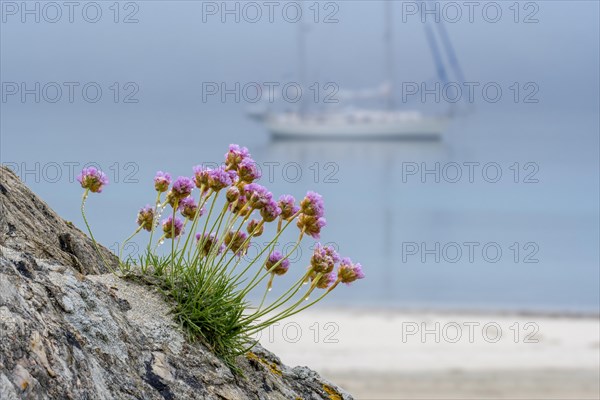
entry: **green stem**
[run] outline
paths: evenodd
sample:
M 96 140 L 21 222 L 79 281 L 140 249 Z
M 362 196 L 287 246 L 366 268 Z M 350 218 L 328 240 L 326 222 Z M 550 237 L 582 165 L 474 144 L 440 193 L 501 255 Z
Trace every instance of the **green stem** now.
M 186 218 L 184 221 L 182 228 L 182 232 L 185 232 L 185 229 L 189 220 Z M 177 240 L 177 243 L 176 248 L 180 249 L 179 248 L 179 246 L 182 236 L 184 235 L 180 235 Z M 184 248 L 185 250 L 185 245 Z M 181 262 L 181 259 L 180 260 Z
M 330 293 L 337 284 L 335 284 L 327 290 L 320 296 L 315 300 L 304 306 L 294 311 L 291 309 L 286 312 L 278 314 L 282 315 L 276 319 L 271 319 L 264 322 L 271 324 L 294 315 L 308 308 L 322 300 L 326 296 Z M 302 302 L 298 302 L 293 308 L 297 307 Z M 306 301 L 306 297 L 301 300 Z M 309 293 L 308 292 L 307 297 Z
M 223 242 L 224 244 L 225 234 L 232 229 L 243 211 L 246 209 L 248 203 L 246 203 L 238 212 L 234 214 L 229 225 L 227 223 L 222 235 L 218 240 L 216 246 L 217 250 Z M 217 265 L 220 265 L 227 253 L 227 252 L 231 247 L 231 242 L 222 253 L 221 257 L 217 263 Z M 237 234 L 243 225 L 243 223 L 250 217 L 252 210 L 244 218 L 242 222 L 234 234 Z
M 242 249 L 248 243 L 249 243 L 255 233 L 261 229 L 264 224 L 264 220 L 261 220 L 257 226 L 254 229 L 248 236 L 242 244 Z M 233 274 L 233 273 L 242 260 L 242 259 L 241 255 L 237 260 L 234 266 L 228 274 L 228 280 Z M 227 270 L 228 267 L 231 262 L 235 257 L 232 257 L 221 269 L 223 272 Z M 249 264 L 251 265 L 253 264 L 256 259 L 256 258 Z M 248 219 L 246 218 L 242 223 L 242 225 Z M 259 257 L 261 253 L 260 252 Z
M 206 229 L 214 208 L 214 206 L 219 195 L 219 192 L 215 192 L 215 195 L 212 202 L 211 201 L 211 205 L 209 209 L 209 212 L 206 218 L 201 238 L 203 239 L 206 232 Z
M 211 192 L 203 198 L 202 193 L 204 188 L 205 187 L 201 186 L 200 191 L 200 198 L 197 211 L 193 221 L 192 226 L 189 232 L 183 247 L 182 258 L 188 245 L 190 239 L 195 235 L 195 231 L 201 211 L 209 197 L 213 194 Z M 189 258 L 189 253 L 188 256 Z
M 161 192 L 158 192 L 155 202 L 154 212 L 152 224 L 149 241 L 147 247 L 148 253 L 150 253 L 154 231 L 158 220 L 158 212 L 160 204 Z
M 271 311 L 284 304 L 297 294 L 296 293 L 304 286 L 304 281 L 311 275 L 311 270 L 309 270 L 295 283 L 283 294 L 276 299 L 272 304 L 262 311 L 258 311 L 245 317 L 242 321 L 248 321 L 255 320 L 261 317 Z M 284 299 L 285 295 L 287 297 Z
M 215 236 L 219 241 L 219 233 L 223 220 L 225 214 L 227 210 L 228 204 L 226 203 L 223 208 L 217 219 L 211 228 L 209 234 L 213 231 Z M 206 256 L 206 264 L 209 265 L 212 263 L 218 254 L 218 245 L 213 245 L 210 249 L 208 254 Z M 216 224 L 217 225 L 216 230 L 214 230 Z M 218 222 L 218 226 L 216 223 Z
M 279 261 L 272 266 L 267 272 L 254 283 L 254 282 L 259 276 L 261 271 L 260 268 L 247 286 L 240 294 L 240 295 L 244 296 L 257 286 L 268 274 L 272 272 L 297 249 L 301 242 L 304 234 L 304 229 L 300 233 L 300 234 L 296 244 L 292 250 Z M 236 282 L 243 273 L 238 276 L 234 282 Z M 285 226 L 289 225 L 289 221 Z M 280 233 L 284 231 L 282 230 Z
M 188 256 L 189 264 L 188 269 L 194 270 L 197 268 L 202 249 L 204 245 L 205 235 L 207 226 L 219 193 L 213 191 L 204 199 L 203 206 L 210 196 L 215 192 L 215 197 L 214 197 L 210 207 L 208 215 L 207 214 L 202 234 L 200 237 L 195 246 L 190 247 L 190 250 Z M 193 252 L 192 252 L 191 248 L 194 248 Z M 191 231 L 190 234 L 194 234 Z M 189 258 L 191 254 L 191 259 Z M 195 232 L 195 226 L 194 229 Z
M 111 267 L 109 265 L 106 261 L 94 237 L 89 224 L 86 217 L 85 212 L 85 203 L 87 199 L 89 193 L 89 189 L 86 189 L 84 193 L 82 198 L 81 209 L 81 213 L 85 224 L 88 230 L 88 232 L 96 250 L 105 266 L 114 274 L 115 270 Z
M 159 239 L 157 242 L 157 243 L 154 249 L 155 253 L 157 250 L 159 245 L 160 246 L 162 241 L 163 242 L 164 242 L 166 234 L 163 234 Z
M 218 263 L 209 265 L 205 264 L 211 269 L 206 274 L 207 281 L 209 282 L 208 286 L 209 290 L 217 279 L 212 279 L 221 271 L 225 271 L 232 259 L 236 257 L 235 254 L 231 258 L 228 263 L 223 266 L 220 266 L 223 259 L 227 252 L 231 247 L 233 239 L 228 245 L 224 251 Z M 244 219 L 234 234 L 234 238 L 236 236 L 244 222 L 248 219 L 249 215 L 244 218 Z
M 132 235 L 127 238 L 122 244 L 119 251 L 119 255 L 118 256 L 120 261 L 122 261 L 121 258 L 122 253 L 124 249 L 125 244 L 129 242 L 133 237 L 141 231 L 142 227 L 143 226 L 139 226 Z
M 293 310 L 305 300 L 310 293 L 314 290 L 315 286 L 311 286 L 309 290 L 306 295 L 291 307 L 284 311 L 278 314 L 274 317 L 267 320 L 244 331 L 246 333 L 250 334 L 257 331 L 262 329 L 284 319 L 294 315 L 312 306 L 320 301 L 334 289 L 339 283 L 339 279 L 320 296 L 315 300 L 304 306 L 296 310 Z
M 245 275 L 245 274 L 251 267 L 262 255 L 271 245 L 267 245 L 249 264 L 236 278 L 233 282 L 234 284 L 237 283 L 240 278 Z M 279 230 L 275 236 L 271 241 L 273 248 L 277 241 L 277 240 L 289 225 L 293 221 L 290 219 L 283 228 L 284 229 Z M 272 269 L 276 268 L 280 262 L 274 265 Z M 292 251 L 292 252 L 296 250 L 297 245 Z
M 171 233 L 171 280 L 173 280 L 175 271 L 175 258 L 174 260 L 175 254 L 175 223 L 176 213 L 178 206 L 178 202 L 177 198 L 174 202 L 173 206 Z
M 267 287 L 260 303 L 257 309 L 257 312 L 259 312 L 263 305 L 268 293 L 269 293 L 272 287 L 272 282 L 275 274 L 271 272 L 271 276 L 267 285 Z

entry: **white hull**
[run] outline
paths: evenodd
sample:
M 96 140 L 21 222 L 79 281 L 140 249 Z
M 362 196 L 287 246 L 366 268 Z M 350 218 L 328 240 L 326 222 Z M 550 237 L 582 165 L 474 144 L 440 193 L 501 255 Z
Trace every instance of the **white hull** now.
M 301 117 L 296 114 L 291 114 L 268 116 L 265 121 L 266 126 L 273 136 L 279 138 L 304 138 L 308 139 L 329 138 L 352 138 L 356 139 L 387 138 L 435 139 L 439 138 L 449 122 L 448 117 L 427 117 L 411 112 L 368 112 L 370 113 L 341 114 Z

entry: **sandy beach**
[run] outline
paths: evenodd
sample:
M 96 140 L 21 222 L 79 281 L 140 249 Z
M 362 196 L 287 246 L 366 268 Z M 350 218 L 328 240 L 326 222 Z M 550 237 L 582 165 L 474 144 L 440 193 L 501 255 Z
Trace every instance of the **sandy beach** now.
M 571 317 L 564 316 L 414 311 L 324 308 L 298 314 L 261 333 L 260 340 L 263 345 L 278 354 L 287 365 L 308 365 L 355 395 L 358 399 L 598 399 L 600 395 L 600 320 L 593 316 Z

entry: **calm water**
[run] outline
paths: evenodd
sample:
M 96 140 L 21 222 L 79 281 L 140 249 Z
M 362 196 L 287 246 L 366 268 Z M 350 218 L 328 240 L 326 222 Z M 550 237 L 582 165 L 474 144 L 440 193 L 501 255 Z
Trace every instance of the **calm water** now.
M 472 80 L 501 82 L 506 91 L 512 82 L 536 81 L 540 89 L 538 104 L 515 103 L 505 99 L 497 104 L 475 103 L 474 112 L 453 122 L 441 142 L 272 142 L 261 125 L 244 117 L 245 103 L 202 102 L 202 81 L 246 82 L 293 79 L 296 29 L 285 24 L 244 25 L 200 24 L 197 17 L 198 3 L 178 2 L 176 8 L 159 1 L 140 3 L 140 24 L 127 25 L 104 22 L 96 24 L 2 24 L 2 82 L 100 82 L 106 97 L 99 103 L 10 101 L 1 104 L 1 161 L 16 167 L 26 183 L 65 218 L 83 226 L 79 211 L 80 191 L 68 167 L 94 161 L 106 171 L 113 182 L 101 196 L 91 196 L 87 209 L 98 239 L 111 248 L 135 229 L 136 209 L 153 201 L 152 178 L 158 168 L 176 175 L 191 175 L 191 166 L 204 162 L 220 162 L 229 142 L 247 145 L 266 173 L 263 182 L 277 195 L 289 192 L 299 198 L 310 188 L 325 196 L 328 223 L 322 241 L 335 243 L 343 254 L 363 263 L 368 278 L 351 288 L 342 287 L 327 301 L 331 304 L 548 310 L 599 311 L 599 210 L 598 39 L 597 2 L 543 2 L 539 24 L 457 24 L 449 29 L 467 76 Z M 362 88 L 380 84 L 382 75 L 380 14 L 368 2 L 343 2 L 339 25 L 310 28 L 311 79 L 339 82 L 342 87 Z M 435 74 L 420 27 L 407 24 L 396 27 L 397 44 L 408 51 L 397 54 L 398 73 L 407 81 L 427 79 Z M 139 85 L 138 104 L 113 103 L 110 84 L 134 81 Z M 305 268 L 311 241 L 307 241 L 292 271 Z M 432 172 L 421 177 L 422 169 L 434 170 L 439 162 L 439 183 Z M 277 280 L 275 293 L 297 274 Z M 294 239 L 295 227 L 281 246 Z
M 80 191 L 76 184 L 69 184 L 67 162 L 97 161 L 114 181 L 101 196 L 92 196 L 87 207 L 98 238 L 109 247 L 135 229 L 134 220 L 137 208 L 153 200 L 151 180 L 157 167 L 178 174 L 190 174 L 192 164 L 219 161 L 229 141 L 246 144 L 264 169 L 263 182 L 276 194 L 290 193 L 300 198 L 307 189 L 318 190 L 326 199 L 328 225 L 323 234 L 323 241 L 336 243 L 342 253 L 362 262 L 369 277 L 352 288 L 342 287 L 329 302 L 366 305 L 598 311 L 598 137 L 594 133 L 596 121 L 581 121 L 577 140 L 571 140 L 567 121 L 532 115 L 519 121 L 519 131 L 511 130 L 506 118 L 474 114 L 454 123 L 441 142 L 311 142 L 271 141 L 260 125 L 244 119 L 241 113 L 225 122 L 216 114 L 213 123 L 203 120 L 203 133 L 193 133 L 196 121 L 190 120 L 183 134 L 173 136 L 144 121 L 145 139 L 105 134 L 97 139 L 102 127 L 92 127 L 84 142 L 75 131 L 60 146 L 50 133 L 39 137 L 37 146 L 26 151 L 26 135 L 7 135 L 3 140 L 9 151 L 4 161 L 24 160 L 30 168 L 40 161 L 40 176 L 53 179 L 48 162 L 61 163 L 63 175 L 59 182 L 35 181 L 36 173 L 21 174 L 30 186 L 64 217 L 82 225 L 78 210 Z M 294 268 L 304 269 L 311 241 L 307 240 Z M 440 166 L 439 184 L 434 174 L 413 174 L 415 168 L 434 170 L 437 162 Z M 281 249 L 294 240 L 297 231 L 292 227 L 290 235 L 282 240 Z M 52 120 L 24 124 L 27 131 Z M 210 135 L 212 131 L 239 132 L 231 135 Z M 296 275 L 277 280 L 276 288 Z M 463 177 L 457 179 L 458 164 Z M 474 165 L 470 179 L 468 165 Z M 484 176 L 483 165 L 491 163 L 488 167 Z

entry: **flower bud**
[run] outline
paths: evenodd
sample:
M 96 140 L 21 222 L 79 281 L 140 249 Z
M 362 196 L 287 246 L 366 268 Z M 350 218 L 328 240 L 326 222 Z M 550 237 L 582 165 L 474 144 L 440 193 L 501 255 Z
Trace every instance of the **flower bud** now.
M 149 205 L 144 206 L 138 213 L 137 220 L 137 224 L 147 231 L 151 231 L 153 226 L 154 218 L 154 208 Z
M 353 264 L 350 258 L 343 258 L 337 272 L 337 279 L 344 283 L 349 284 L 354 281 L 359 279 L 363 279 L 365 276 L 362 270 L 362 267 L 360 263 Z
M 271 200 L 262 208 L 261 207 L 260 213 L 263 218 L 264 222 L 271 222 L 275 220 L 281 213 L 281 210 L 275 201 Z
M 200 165 L 196 165 L 198 166 L 193 167 L 194 175 L 194 182 L 196 187 L 199 188 L 204 187 L 205 189 L 209 187 L 208 186 L 209 174 L 208 173 L 210 169 L 204 167 Z
M 250 154 L 247 148 L 240 146 L 236 144 L 230 144 L 228 153 L 225 154 L 225 162 L 228 169 L 233 169 L 233 170 L 237 169 L 239 164 L 245 159 L 250 157 Z
M 241 255 L 245 254 L 249 246 L 249 242 L 245 244 L 243 243 L 247 240 L 247 235 L 243 232 L 236 232 L 230 231 L 226 233 L 224 240 L 225 244 L 230 248 L 233 253 L 237 255 Z
M 252 210 L 248 207 L 246 207 L 247 200 L 245 196 L 244 195 L 240 195 L 236 202 L 229 205 L 229 208 L 231 212 L 236 213 L 240 212 L 241 217 L 242 216 L 247 216 Z
M 299 209 L 299 207 L 295 205 L 295 200 L 293 196 L 289 195 L 282 195 L 279 199 L 278 204 L 281 210 L 281 216 L 283 219 L 287 219 L 291 217 L 297 213 Z
M 192 220 L 196 217 L 196 213 L 198 212 L 198 206 L 195 201 L 192 197 L 186 197 L 179 202 L 179 209 L 182 215 L 187 219 Z M 204 213 L 204 207 L 199 212 L 199 216 L 202 216 Z
M 215 234 L 211 234 L 205 233 L 201 241 L 202 234 L 198 233 L 194 236 L 196 237 L 197 244 L 202 246 L 201 252 L 204 257 L 208 255 L 214 248 L 218 242 L 218 238 Z M 217 250 L 217 255 L 222 253 L 225 247 L 222 243 Z
M 176 218 L 173 223 L 173 217 L 171 216 L 162 222 L 163 231 L 165 234 L 165 238 L 170 239 L 179 237 L 183 232 L 183 223 L 180 219 Z M 174 237 L 173 235 L 174 232 Z
M 324 274 L 319 277 L 319 274 L 313 274 L 311 277 L 311 281 L 313 285 L 317 288 L 322 289 L 327 289 L 335 280 L 336 279 L 334 274 L 332 273 L 326 273 L 328 274 Z M 318 281 L 317 279 L 318 276 Z
M 298 216 L 297 226 L 307 234 L 316 239 L 320 239 L 320 231 L 326 224 L 325 218 L 318 218 L 314 216 L 304 214 L 300 214 L 299 218 Z
M 171 206 L 173 206 L 180 201 L 190 195 L 193 189 L 194 185 L 193 181 L 189 178 L 180 176 L 173 184 L 171 189 L 167 195 L 167 200 Z
M 304 199 L 300 202 L 300 207 L 303 214 L 313 216 L 318 219 L 324 216 L 324 203 L 321 195 L 315 192 L 309 191 Z
M 260 223 L 260 221 L 254 219 L 250 221 L 249 221 L 246 228 L 249 235 L 256 237 L 261 236 L 264 231 L 264 225 Z
M 310 264 L 313 271 L 317 273 L 321 273 L 326 274 L 332 272 L 335 266 L 335 263 L 339 262 L 339 256 L 331 246 L 323 246 L 319 243 L 317 243 L 314 250 L 310 260 Z
M 233 187 L 228 188 L 226 192 L 226 198 L 229 203 L 232 203 L 239 198 L 240 194 L 240 193 L 239 189 L 235 186 L 231 186 Z
M 261 173 L 256 164 L 255 161 L 250 158 L 244 158 L 238 166 L 238 173 L 240 181 L 248 183 L 251 183 L 261 177 Z
M 231 185 L 233 183 L 232 179 L 232 175 L 226 171 L 223 167 L 221 167 L 208 171 L 208 186 L 214 191 L 218 191 L 226 187 Z

